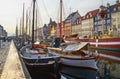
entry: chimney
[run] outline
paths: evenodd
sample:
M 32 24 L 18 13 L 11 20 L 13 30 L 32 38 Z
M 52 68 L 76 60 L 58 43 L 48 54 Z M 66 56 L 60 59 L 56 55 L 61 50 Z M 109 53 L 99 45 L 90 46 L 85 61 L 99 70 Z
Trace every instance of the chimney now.
M 119 2 L 119 0 L 116 0 L 116 4 L 120 3 Z
M 107 7 L 110 7 L 110 3 L 107 3 Z

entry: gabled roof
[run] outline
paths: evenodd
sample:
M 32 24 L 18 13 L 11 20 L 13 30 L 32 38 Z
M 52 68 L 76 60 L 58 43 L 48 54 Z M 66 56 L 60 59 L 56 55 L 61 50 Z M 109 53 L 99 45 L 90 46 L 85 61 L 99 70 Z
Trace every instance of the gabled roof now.
M 112 12 L 114 12 L 118 11 L 118 7 L 120 7 L 120 3 L 116 4 L 115 4 L 112 10 Z M 116 8 L 116 10 L 113 9 Z
M 72 16 L 73 18 L 75 16 L 75 14 L 79 14 L 80 15 L 78 11 L 78 9 L 76 12 L 72 12 L 65 20 L 66 22 L 66 20 L 70 20 Z
M 95 10 L 90 11 L 85 14 L 85 16 L 82 16 L 82 20 L 88 19 L 93 17 L 98 13 L 99 9 L 95 9 Z
M 112 5 L 106 9 L 109 10 L 111 12 L 112 12 L 115 6 L 115 5 L 116 4 Z

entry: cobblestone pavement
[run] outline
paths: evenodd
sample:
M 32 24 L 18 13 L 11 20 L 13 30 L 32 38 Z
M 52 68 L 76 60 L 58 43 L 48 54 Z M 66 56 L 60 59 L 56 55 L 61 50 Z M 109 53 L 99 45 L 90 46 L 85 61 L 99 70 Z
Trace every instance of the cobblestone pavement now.
M 0 76 L 2 74 L 2 70 L 4 66 L 8 53 L 10 46 L 10 42 L 2 42 L 0 50 Z

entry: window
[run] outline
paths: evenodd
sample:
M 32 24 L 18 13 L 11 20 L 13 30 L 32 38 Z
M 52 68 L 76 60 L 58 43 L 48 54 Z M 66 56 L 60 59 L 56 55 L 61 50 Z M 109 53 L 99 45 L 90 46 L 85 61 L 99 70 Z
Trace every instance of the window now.
M 120 17 L 120 10 L 118 13 Z
M 87 18 L 89 17 L 88 15 Z
M 92 17 L 92 15 L 93 14 L 89 13 L 90 17 Z
M 120 29 L 120 24 L 118 24 L 118 28 Z
M 110 19 L 109 20 L 108 18 L 107 23 L 110 23 Z
M 108 12 L 107 17 L 110 18 L 110 14 Z
M 113 19 L 113 22 L 117 21 L 115 20 L 117 19 Z
M 97 25 L 97 22 L 95 22 L 95 25 Z
M 118 7 L 118 11 L 120 12 L 120 7 Z
M 114 8 L 114 11 L 116 11 L 116 8 Z
M 112 16 L 115 17 L 116 15 L 116 13 L 112 13 Z

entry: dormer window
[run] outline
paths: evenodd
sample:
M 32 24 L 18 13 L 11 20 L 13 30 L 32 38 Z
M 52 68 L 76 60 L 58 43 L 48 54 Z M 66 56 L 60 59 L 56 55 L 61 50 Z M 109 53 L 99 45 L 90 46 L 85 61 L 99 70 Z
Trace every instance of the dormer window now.
M 116 11 L 116 8 L 114 8 L 114 11 Z
M 120 7 L 119 5 L 118 10 L 120 13 Z
M 92 15 L 93 14 L 89 13 L 90 17 L 92 17 Z
M 88 15 L 87 18 L 89 17 Z
M 110 14 L 107 14 L 107 17 L 110 18 Z
M 85 17 L 82 18 L 85 19 Z

